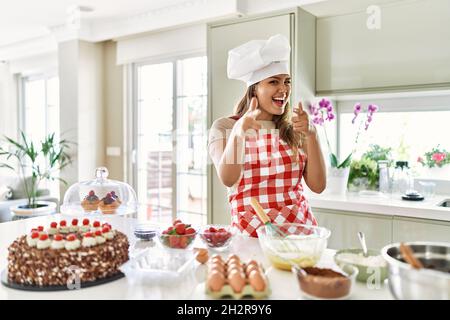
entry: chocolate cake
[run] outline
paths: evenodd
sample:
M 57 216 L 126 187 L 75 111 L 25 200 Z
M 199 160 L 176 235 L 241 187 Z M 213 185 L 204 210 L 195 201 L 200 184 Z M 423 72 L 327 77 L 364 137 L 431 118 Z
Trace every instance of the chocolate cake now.
M 78 220 L 74 219 L 70 227 L 67 227 L 67 221 L 61 220 L 58 227 L 54 221 L 46 231 L 42 226 L 32 230 L 30 234 L 19 237 L 8 247 L 8 281 L 18 284 L 43 287 L 48 286 L 65 286 L 71 280 L 75 273 L 79 273 L 80 283 L 89 282 L 113 276 L 119 273 L 119 267 L 129 259 L 128 252 L 129 244 L 126 235 L 116 230 L 112 230 L 109 224 L 100 225 L 100 222 L 96 221 L 91 225 L 88 219 L 84 219 L 82 225 L 78 227 Z

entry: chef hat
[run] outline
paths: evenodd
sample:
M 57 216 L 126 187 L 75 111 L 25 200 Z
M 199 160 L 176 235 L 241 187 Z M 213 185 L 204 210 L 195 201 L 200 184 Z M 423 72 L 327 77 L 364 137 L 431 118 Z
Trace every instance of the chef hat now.
M 290 74 L 288 63 L 290 52 L 290 45 L 288 39 L 280 33 L 271 37 L 267 40 L 253 40 L 246 43 L 233 49 L 228 52 L 228 59 L 227 68 L 228 78 L 233 79 L 237 79 L 246 82 L 247 87 L 271 76 L 279 74 Z

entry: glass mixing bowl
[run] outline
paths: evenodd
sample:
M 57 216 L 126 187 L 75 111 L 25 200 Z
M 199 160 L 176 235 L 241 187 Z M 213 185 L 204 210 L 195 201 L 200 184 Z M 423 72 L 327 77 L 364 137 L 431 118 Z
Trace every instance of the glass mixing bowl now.
M 272 226 L 281 231 L 285 236 L 281 236 L 276 233 L 271 231 L 271 227 L 264 226 L 257 229 L 258 239 L 266 258 L 271 262 L 273 266 L 279 269 L 290 271 L 293 265 L 298 266 L 302 268 L 314 266 L 320 259 L 324 250 L 326 249 L 328 239 L 332 232 L 326 228 L 294 223 L 285 223 Z

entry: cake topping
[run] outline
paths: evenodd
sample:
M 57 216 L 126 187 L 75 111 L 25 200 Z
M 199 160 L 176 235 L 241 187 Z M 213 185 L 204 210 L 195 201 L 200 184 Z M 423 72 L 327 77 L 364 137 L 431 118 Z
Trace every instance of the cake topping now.
M 88 194 L 85 198 L 85 200 L 92 201 L 98 201 L 99 199 L 97 195 L 96 196 L 94 190 L 90 190 Z
M 42 226 L 38 226 L 37 230 L 38 228 L 38 232 L 39 230 L 40 232 L 44 231 L 44 227 Z
M 87 237 L 93 237 L 93 233 L 91 232 L 87 232 L 82 236 Z
M 102 236 L 102 231 L 98 230 L 96 231 L 95 232 L 95 236 Z
M 50 225 L 51 228 L 57 228 L 57 223 L 56 222 L 52 222 Z
M 72 221 L 72 225 L 75 226 L 79 225 L 78 224 L 78 219 L 73 219 Z
M 71 234 L 67 236 L 66 240 L 69 241 L 75 241 L 77 239 L 75 235 Z
M 105 203 L 103 204 L 111 204 L 115 201 L 115 197 L 114 199 L 111 193 L 107 193 L 105 197 L 101 200 Z
M 90 222 L 89 219 L 83 219 L 83 222 L 82 222 L 84 226 L 89 225 Z
M 58 234 L 56 234 L 53 239 L 56 241 L 60 241 L 64 239 L 63 238 L 62 235 Z
M 47 234 L 41 234 L 39 238 L 39 240 L 44 241 L 48 239 L 49 238 Z
M 104 227 L 106 226 L 110 228 L 108 229 L 112 229 L 112 227 L 109 223 L 105 223 L 101 226 Z
M 36 239 L 39 238 L 39 232 L 34 231 L 34 232 L 31 233 L 31 237 L 32 239 Z
M 67 223 L 65 220 L 61 220 L 60 222 L 60 226 L 63 227 L 64 227 L 68 224 Z
M 93 227 L 97 228 L 100 227 L 100 222 L 98 221 L 94 221 L 93 226 Z
M 111 229 L 107 226 L 105 226 L 102 228 L 102 232 L 105 233 L 109 232 L 110 230 Z

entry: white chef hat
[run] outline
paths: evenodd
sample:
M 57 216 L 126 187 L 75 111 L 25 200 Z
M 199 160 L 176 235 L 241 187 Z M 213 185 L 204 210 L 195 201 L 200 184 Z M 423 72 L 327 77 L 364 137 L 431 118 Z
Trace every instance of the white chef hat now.
M 228 78 L 240 80 L 246 82 L 247 87 L 271 76 L 279 74 L 290 74 L 288 62 L 291 48 L 288 39 L 280 33 L 271 37 L 267 40 L 253 40 L 248 42 L 229 51 L 228 56 L 227 70 Z

